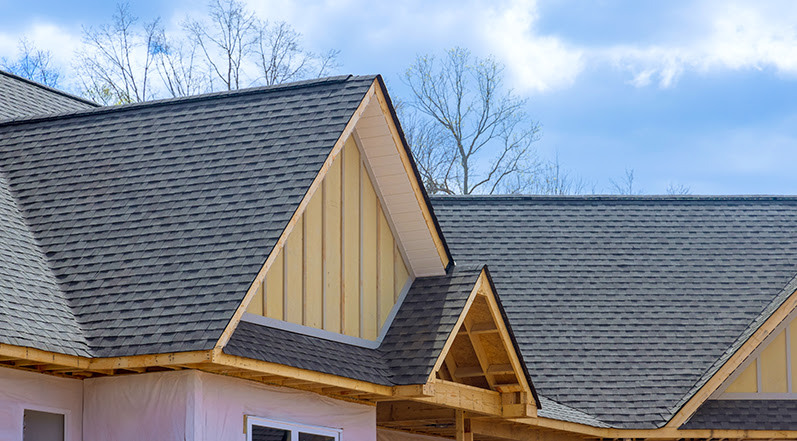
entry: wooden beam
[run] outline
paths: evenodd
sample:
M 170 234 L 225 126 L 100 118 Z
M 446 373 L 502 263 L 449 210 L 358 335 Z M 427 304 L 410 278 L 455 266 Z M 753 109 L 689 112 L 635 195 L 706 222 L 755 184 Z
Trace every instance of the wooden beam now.
M 485 322 L 483 323 L 475 323 L 470 326 L 469 332 L 474 335 L 490 333 L 496 333 L 500 331 L 496 328 L 494 324 L 490 322 Z
M 457 410 L 455 415 L 455 419 L 456 441 L 473 441 L 473 433 L 471 429 L 471 421 L 465 417 L 465 412 L 461 410 Z
M 486 373 L 492 375 L 510 374 L 514 374 L 515 372 L 511 364 L 503 364 L 501 365 L 492 365 L 488 366 Z
M 490 361 L 486 352 L 481 343 L 480 338 L 478 335 L 471 334 L 469 321 L 467 318 L 463 322 L 463 326 L 462 326 L 473 349 L 480 367 L 481 374 L 485 377 L 490 388 L 490 389 L 495 390 L 494 386 L 495 381 L 489 371 Z
M 431 397 L 435 395 L 435 388 L 433 382 L 421 385 L 401 385 L 393 387 L 393 396 L 399 398 L 408 398 Z
M 455 410 L 453 409 L 414 402 L 403 401 L 401 402 L 380 402 L 377 406 L 377 425 L 389 423 L 407 424 L 431 421 L 453 421 L 455 417 Z
M 477 377 L 485 376 L 485 372 L 483 370 L 480 366 L 466 366 L 462 367 L 457 367 L 454 376 L 458 378 L 462 378 Z
M 441 380 L 437 380 L 433 382 L 434 386 L 434 395 L 430 397 L 423 397 L 413 398 L 413 400 L 483 414 L 498 416 L 502 415 L 502 405 L 501 396 L 498 392 L 457 383 Z
M 755 350 L 789 315 L 797 306 L 797 291 L 795 291 L 772 314 L 724 364 L 679 410 L 664 427 L 671 428 L 677 428 L 684 424 L 697 410 Z

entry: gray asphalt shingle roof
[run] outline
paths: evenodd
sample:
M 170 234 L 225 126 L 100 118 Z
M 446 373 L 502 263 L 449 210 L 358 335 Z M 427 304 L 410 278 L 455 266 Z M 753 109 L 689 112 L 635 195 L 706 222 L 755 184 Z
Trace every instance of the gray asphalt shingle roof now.
M 0 72 L 0 269 L 0 342 L 76 355 L 113 356 L 209 349 L 216 342 L 353 112 L 376 77 L 340 77 L 136 105 L 94 109 L 92 104 Z M 797 197 L 507 197 L 434 197 L 432 202 L 457 264 L 446 276 L 416 279 L 380 349 L 369 349 L 244 322 L 235 331 L 224 352 L 384 384 L 416 384 L 425 382 L 484 264 L 488 264 L 523 358 L 541 395 L 540 416 L 602 427 L 649 428 L 662 426 L 797 286 Z M 728 428 L 752 410 L 780 419 L 774 407 L 708 402 L 685 427 Z
M 5 176 L 0 171 L 0 342 L 79 356 L 89 356 L 88 345 L 67 302 L 57 283 L 44 255 L 32 235 L 10 191 Z
M 414 281 L 398 311 L 394 320 L 379 348 L 371 349 L 325 338 L 299 334 L 276 328 L 242 321 L 224 349 L 225 353 L 327 373 L 385 385 L 424 384 L 441 352 L 446 340 L 451 333 L 481 272 L 481 267 L 451 268 L 446 276 L 418 278 Z
M 618 428 L 651 428 L 663 425 L 718 366 L 790 292 L 785 288 L 797 272 L 797 197 L 477 197 L 432 197 L 434 207 L 457 264 L 487 263 L 536 387 L 540 394 Z
M 690 419 L 680 428 L 685 429 L 742 430 L 797 430 L 797 400 L 778 400 L 766 399 L 764 400 L 714 400 L 706 401 Z
M 39 115 L 80 111 L 96 107 L 98 106 L 91 102 L 42 85 L 0 70 L 0 120 L 22 118 Z
M 13 121 L 0 124 L 0 167 L 28 225 L 33 233 L 96 356 L 114 356 L 208 349 L 213 346 L 375 77 L 348 76 L 136 105 L 96 109 L 70 115 Z

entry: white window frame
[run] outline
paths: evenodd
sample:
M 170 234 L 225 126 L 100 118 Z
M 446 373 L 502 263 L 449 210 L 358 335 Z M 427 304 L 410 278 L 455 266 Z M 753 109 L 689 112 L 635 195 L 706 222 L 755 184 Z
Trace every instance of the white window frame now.
M 28 403 L 22 403 L 18 406 L 21 412 L 21 417 L 24 421 L 24 414 L 25 410 L 28 410 L 56 414 L 64 415 L 64 441 L 72 441 L 71 432 L 71 423 L 72 413 L 70 409 L 46 406 Z M 21 441 L 24 437 L 24 423 L 20 424 L 20 431 L 19 438 Z
M 332 437 L 336 441 L 340 441 L 342 430 L 326 427 L 303 424 L 274 420 L 253 416 L 247 415 L 246 420 L 246 441 L 252 441 L 253 425 L 289 431 L 291 434 L 291 441 L 298 441 L 300 432 L 308 434 Z

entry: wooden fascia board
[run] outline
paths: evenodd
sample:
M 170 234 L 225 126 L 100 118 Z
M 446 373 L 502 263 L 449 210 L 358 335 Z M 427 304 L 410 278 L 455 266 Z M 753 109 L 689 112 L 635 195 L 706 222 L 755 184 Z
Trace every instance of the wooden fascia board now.
M 794 291 L 720 368 L 678 411 L 664 427 L 676 429 L 685 423 L 697 410 L 735 371 L 766 339 L 790 314 L 797 306 L 797 291 Z
M 76 368 L 82 370 L 88 370 L 92 359 L 86 357 L 62 354 L 36 349 L 0 343 L 0 356 L 23 360 L 28 360 L 43 363 L 54 364 Z
M 0 344 L 0 357 L 6 357 L 44 364 L 57 365 L 82 371 L 109 371 L 109 376 L 113 369 L 133 369 L 138 368 L 192 365 L 200 365 L 212 367 L 230 367 L 270 375 L 335 387 L 387 397 L 393 396 L 395 392 L 394 387 L 372 383 L 294 367 L 225 354 L 218 350 L 197 351 L 100 358 L 91 358 L 61 354 L 36 349 L 4 344 Z M 424 391 L 423 386 L 419 390 Z
M 434 241 L 442 265 L 445 270 L 453 263 L 453 259 L 442 232 L 441 228 L 432 208 L 431 202 L 421 182 L 420 175 L 411 154 L 410 148 L 400 128 L 400 124 L 381 76 L 377 76 L 376 82 L 380 86 L 375 88 L 377 100 L 385 117 L 390 132 L 399 153 L 405 171 L 411 184 L 428 229 Z
M 212 351 L 196 351 L 115 357 L 93 358 L 84 357 L 62 354 L 36 349 L 4 344 L 0 344 L 0 356 L 9 357 L 40 363 L 58 365 L 83 371 L 104 371 L 114 369 L 138 368 L 162 366 L 172 366 L 208 362 L 212 359 Z
M 378 88 L 375 80 L 366 93 L 334 145 L 318 173 L 311 184 L 297 208 L 293 214 L 263 265 L 251 284 L 244 298 L 236 310 L 216 343 L 215 348 L 223 348 L 228 342 L 252 299 L 256 293 L 259 285 L 263 283 L 267 273 L 273 264 L 288 238 L 304 212 L 312 197 L 319 188 L 332 164 L 344 147 L 346 141 L 351 135 L 357 123 L 367 108 L 369 103 L 376 95 Z

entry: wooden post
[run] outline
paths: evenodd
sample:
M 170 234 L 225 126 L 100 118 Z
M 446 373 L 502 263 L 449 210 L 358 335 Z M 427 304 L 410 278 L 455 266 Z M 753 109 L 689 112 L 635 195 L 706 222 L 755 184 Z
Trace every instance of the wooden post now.
M 471 427 L 470 420 L 465 418 L 465 412 L 461 410 L 457 410 L 455 418 L 456 422 L 456 441 L 473 441 L 473 433 Z

